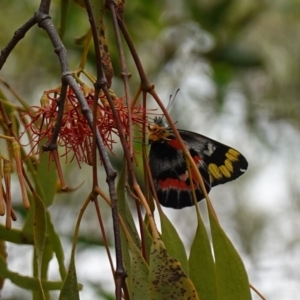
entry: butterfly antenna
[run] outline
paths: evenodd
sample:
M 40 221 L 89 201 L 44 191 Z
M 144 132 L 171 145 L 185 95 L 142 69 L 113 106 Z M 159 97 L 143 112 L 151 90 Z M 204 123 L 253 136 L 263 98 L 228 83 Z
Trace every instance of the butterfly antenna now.
M 178 93 L 180 90 L 179 88 L 178 88 L 175 93 L 174 98 L 172 94 L 170 96 L 169 101 L 167 107 L 167 109 L 168 111 L 174 102 Z
M 166 121 L 164 121 L 165 115 L 161 115 L 163 116 L 155 116 L 153 120 L 154 122 L 155 123 L 160 125 L 163 126 Z M 171 106 L 174 102 L 177 95 L 180 90 L 178 87 L 175 94 L 173 98 L 173 95 L 170 95 L 169 101 L 167 106 L 166 109 L 169 110 Z M 176 121 L 175 124 L 177 123 Z

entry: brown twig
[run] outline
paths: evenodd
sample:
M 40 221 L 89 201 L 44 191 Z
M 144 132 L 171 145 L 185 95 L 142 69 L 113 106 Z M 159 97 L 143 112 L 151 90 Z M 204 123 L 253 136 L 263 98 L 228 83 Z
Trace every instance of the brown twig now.
M 135 63 L 140 77 L 141 85 L 137 93 L 140 94 L 140 91 L 152 93 L 151 92 L 154 88 L 154 84 L 150 83 L 147 77 L 136 50 L 134 46 L 128 31 L 123 21 L 122 15 L 117 15 L 118 26 L 121 30 Z M 135 193 L 138 196 L 144 207 L 149 220 L 149 222 L 152 232 L 153 237 L 158 239 L 159 235 L 155 224 L 153 214 L 144 196 L 136 179 L 135 175 L 133 171 L 132 165 L 129 160 L 129 156 L 127 153 L 127 149 L 123 146 L 125 157 L 127 162 L 128 170 L 130 177 L 132 181 L 132 186 Z M 106 5 L 108 7 L 110 7 L 110 2 L 113 2 L 113 0 L 107 0 Z M 121 141 L 122 143 L 122 138 Z
M 132 124 L 131 111 L 130 106 L 131 108 L 131 99 L 129 91 L 129 79 L 131 76 L 127 69 L 124 53 L 122 45 L 120 33 L 118 25 L 116 10 L 116 6 L 114 1 L 106 1 L 106 7 L 111 11 L 113 23 L 114 31 L 117 43 L 119 53 L 119 57 L 121 65 L 121 76 L 124 82 L 125 96 L 126 102 L 128 109 L 128 127 L 129 137 L 128 142 L 129 146 L 129 150 L 131 158 L 133 158 L 133 147 Z
M 133 156 L 133 145 L 132 124 L 131 111 L 132 103 L 129 91 L 129 79 L 131 76 L 127 69 L 124 52 L 121 40 L 121 37 L 118 25 L 118 18 L 122 19 L 122 14 L 120 17 L 119 12 L 121 15 L 123 11 L 120 11 L 116 6 L 115 1 L 107 0 L 105 6 L 111 11 L 115 35 L 118 47 L 120 63 L 121 63 L 121 76 L 123 80 L 124 84 L 125 93 L 125 97 L 128 109 L 128 126 L 129 138 L 128 136 L 129 153 L 132 160 Z M 144 235 L 143 220 L 141 210 L 140 201 L 133 193 L 129 187 L 128 189 L 132 195 L 132 196 L 136 201 L 136 207 L 138 216 L 141 238 L 143 256 L 146 258 L 146 254 Z M 135 175 L 132 169 L 130 169 L 129 172 L 131 175 L 129 180 L 135 181 Z M 144 114 L 144 120 L 146 120 L 146 116 Z M 133 165 L 130 163 L 130 167 Z
M 154 84 L 150 83 L 147 77 L 137 52 L 133 44 L 132 40 L 128 31 L 122 18 L 118 17 L 117 20 L 118 20 L 118 24 L 126 41 L 127 44 L 138 71 L 140 77 L 141 83 L 141 87 L 143 91 L 149 92 L 154 88 Z
M 52 135 L 51 139 L 44 145 L 43 144 L 42 148 L 44 151 L 49 151 L 56 150 L 57 148 L 57 141 L 60 131 L 64 112 L 65 100 L 66 99 L 68 84 L 64 81 L 63 80 L 62 84 L 60 96 L 58 101 L 57 102 L 58 110 L 58 114 L 57 118 Z
M 93 115 L 91 110 L 84 96 L 82 91 L 76 82 L 70 71 L 68 63 L 68 59 L 66 50 L 59 36 L 57 31 L 54 26 L 49 15 L 46 12 L 45 14 L 47 5 L 42 6 L 41 3 L 42 9 L 35 13 L 35 17 L 38 21 L 38 25 L 46 31 L 50 38 L 55 49 L 55 53 L 58 55 L 60 62 L 62 73 L 62 80 L 63 84 L 69 85 L 74 92 L 79 102 L 81 107 L 82 113 L 87 120 L 89 125 L 92 130 L 93 126 Z M 97 145 L 102 161 L 106 161 L 109 160 L 104 144 L 99 131 L 97 131 L 95 136 Z M 41 2 L 47 2 L 46 0 Z M 60 108 L 63 106 L 61 104 Z
M 120 227 L 118 217 L 117 199 L 116 194 L 115 183 L 116 173 L 112 166 L 110 161 L 108 157 L 104 157 L 103 162 L 104 167 L 106 171 L 110 197 L 111 198 L 112 212 L 113 225 L 114 229 L 114 234 L 116 254 L 116 269 L 115 274 L 116 290 L 115 294 L 117 300 L 121 300 L 122 294 L 122 288 L 125 284 L 126 273 L 123 264 L 121 242 Z M 109 92 L 102 68 L 101 56 L 99 47 L 100 43 L 93 13 L 90 2 L 89 0 L 85 0 L 86 8 L 89 16 L 89 20 L 91 25 L 92 33 L 94 41 L 94 45 L 96 58 L 97 78 L 95 84 L 95 95 L 98 95 L 101 89 L 102 89 L 109 103 L 115 119 L 123 148 L 127 147 L 122 128 L 112 100 Z M 106 153 L 105 149 L 100 149 L 100 155 Z M 94 101 L 97 101 L 97 98 L 95 97 Z
M 26 34 L 30 29 L 32 27 L 37 23 L 35 17 L 31 17 L 28 21 L 23 24 L 20 28 L 16 30 L 13 37 L 9 42 L 6 47 L 5 47 L 1 50 L 0 57 L 0 70 L 1 70 L 11 52 L 15 47 L 21 39 L 23 39 Z

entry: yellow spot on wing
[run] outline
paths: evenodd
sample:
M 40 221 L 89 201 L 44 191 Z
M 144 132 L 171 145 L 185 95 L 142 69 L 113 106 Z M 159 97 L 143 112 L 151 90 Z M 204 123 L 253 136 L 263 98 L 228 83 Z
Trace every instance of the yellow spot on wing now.
M 209 164 L 208 169 L 211 175 L 216 179 L 221 179 L 223 176 L 221 172 L 220 171 L 219 167 L 215 164 Z
M 220 166 L 219 168 L 221 172 L 225 177 L 230 178 L 231 176 L 231 174 L 227 167 L 224 165 Z
M 227 159 L 224 160 L 224 164 L 220 166 L 219 166 L 215 164 L 209 164 L 208 168 L 210 175 L 211 182 L 213 182 L 213 180 L 219 180 L 225 177 L 225 178 L 229 178 L 231 177 L 234 170 L 233 165 L 233 163 L 239 160 L 240 153 L 237 151 L 233 149 L 229 149 L 225 155 Z
M 227 153 L 225 155 L 229 160 L 235 162 L 233 161 L 237 161 L 239 156 L 240 156 L 240 153 L 237 151 L 233 149 L 229 149 Z
M 232 173 L 233 171 L 233 166 L 230 160 L 228 159 L 226 159 L 224 163 L 225 163 L 225 165 L 230 172 Z
M 231 177 L 231 173 L 233 172 L 233 168 L 232 164 L 228 158 L 224 163 L 226 164 L 218 167 L 216 164 L 210 164 L 208 167 L 208 168 L 210 175 L 210 179 L 212 183 L 214 179 L 218 180 L 224 177 L 229 178 Z

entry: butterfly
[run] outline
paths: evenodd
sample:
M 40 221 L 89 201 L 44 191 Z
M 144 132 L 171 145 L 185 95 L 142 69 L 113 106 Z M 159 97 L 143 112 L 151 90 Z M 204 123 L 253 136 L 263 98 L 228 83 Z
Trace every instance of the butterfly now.
M 149 157 L 149 165 L 158 199 L 162 206 L 178 209 L 194 205 L 192 189 L 191 183 L 193 185 L 196 197 L 198 202 L 204 198 L 198 181 L 194 175 L 190 180 L 185 157 L 178 142 L 171 128 L 164 123 L 163 117 L 155 117 L 153 124 L 149 126 L 149 131 L 148 138 L 150 146 Z M 215 186 L 235 179 L 242 175 L 247 169 L 248 165 L 247 161 L 241 153 L 234 149 L 221 143 L 202 135 L 193 132 L 177 129 L 198 168 L 203 180 L 207 193 Z

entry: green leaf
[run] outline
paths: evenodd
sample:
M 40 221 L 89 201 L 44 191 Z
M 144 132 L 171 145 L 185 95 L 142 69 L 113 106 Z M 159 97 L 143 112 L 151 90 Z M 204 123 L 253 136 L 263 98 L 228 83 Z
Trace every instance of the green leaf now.
M 163 244 L 161 240 L 155 240 L 153 243 L 151 248 L 150 261 L 149 287 L 150 293 L 150 299 L 169 299 L 184 300 L 188 299 L 199 300 L 197 293 L 194 286 L 192 282 L 186 275 L 182 269 L 180 263 L 175 259 L 168 255 L 167 251 Z
M 87 197 L 81 209 L 77 220 L 73 237 L 73 242 L 70 261 L 69 269 L 59 296 L 59 300 L 68 300 L 70 299 L 75 300 L 79 300 L 79 293 L 77 277 L 76 273 L 75 258 L 76 247 L 80 225 L 82 218 L 83 215 L 87 207 L 90 202 L 90 197 Z
M 0 235 L 1 239 L 6 241 L 7 242 L 11 242 L 15 244 L 27 245 L 26 244 L 32 245 L 34 244 L 33 240 L 32 229 L 32 225 L 31 228 L 31 234 L 29 235 L 24 232 L 20 230 L 14 229 L 7 230 L 5 226 L 0 224 Z
M 175 228 L 168 218 L 167 217 L 162 211 L 159 212 L 160 216 L 161 225 L 162 233 L 162 239 L 165 246 L 169 255 L 177 259 L 181 264 L 181 266 L 187 276 L 188 276 L 189 272 L 189 270 L 186 252 L 183 243 L 178 234 Z
M 29 209 L 27 212 L 27 214 L 23 225 L 22 232 L 21 234 L 24 235 L 25 239 L 28 237 L 30 237 L 31 241 L 33 241 L 32 245 L 33 243 L 34 245 L 33 227 L 34 219 L 34 209 Z M 34 202 L 33 198 L 31 194 L 29 194 L 30 203 Z
M 23 288 L 29 290 L 38 290 L 40 284 L 38 279 L 33 277 L 23 276 L 18 273 L 10 271 L 7 267 L 6 260 L 5 262 L 4 258 L 0 257 L 0 276 L 3 278 L 9 279 L 11 282 L 21 288 Z M 42 286 L 47 290 L 60 290 L 62 286 L 62 282 L 56 281 L 48 281 L 42 280 Z
M 75 263 L 75 258 L 74 251 L 72 251 L 72 253 L 69 267 L 67 276 L 64 282 L 59 296 L 59 300 L 79 300 L 79 294 L 77 278 Z
M 141 299 L 146 300 L 150 300 L 149 295 L 149 288 L 148 284 L 149 280 L 149 267 L 142 255 L 141 252 L 137 246 L 132 242 L 134 241 L 129 241 L 128 245 L 129 245 L 131 260 L 131 272 L 130 277 L 132 281 L 131 283 L 132 289 L 132 299 L 136 299 L 137 300 Z
M 136 245 L 139 246 L 141 242 L 134 221 L 131 211 L 128 206 L 128 201 L 126 195 L 125 183 L 125 179 L 126 165 L 124 160 L 122 167 L 121 171 L 120 171 L 116 190 L 118 202 L 118 211 L 122 218 L 125 224 L 127 229 Z
M 213 300 L 218 299 L 217 291 L 216 274 L 215 265 L 214 260 L 212 254 L 212 250 L 207 232 L 203 222 L 199 214 L 198 225 L 194 239 L 191 247 L 189 261 L 189 276 L 195 286 L 199 296 L 203 300 Z
M 228 238 L 218 222 L 216 220 L 212 211 L 208 205 L 209 216 L 215 259 L 218 290 L 219 300 L 251 300 L 251 296 L 248 278 L 244 265 L 239 255 L 229 239 Z
M 147 215 L 145 215 L 145 219 L 143 223 L 142 222 L 143 228 L 142 227 L 144 239 L 145 254 L 147 263 L 149 263 L 149 260 L 151 251 L 151 247 L 153 242 L 153 238 L 149 230 L 150 230 L 149 226 L 148 219 Z
M 48 274 L 50 261 L 52 260 L 53 256 L 53 251 L 52 244 L 46 242 L 45 247 L 43 252 L 42 267 L 41 274 L 41 278 L 46 279 Z M 45 299 L 49 300 L 51 299 L 50 294 L 48 290 L 44 289 L 44 291 Z
M 143 257 L 140 250 L 139 250 L 141 242 L 137 231 L 135 225 L 131 212 L 128 206 L 125 187 L 125 177 L 126 165 L 124 162 L 119 176 L 117 187 L 118 210 L 121 217 L 126 228 L 122 228 L 121 232 L 122 252 L 124 264 L 128 277 L 126 280 L 127 282 L 128 289 L 132 299 L 145 299 L 148 289 L 148 281 L 149 267 Z M 124 231 L 126 229 L 127 237 Z
M 60 1 L 60 23 L 59 34 L 62 41 L 64 38 L 65 33 L 67 25 L 68 15 L 70 3 L 70 0 L 63 0 L 65 1 Z
M 60 275 L 63 280 L 66 277 L 67 273 L 64 263 L 64 251 L 62 247 L 61 241 L 59 236 L 55 230 L 54 226 L 51 220 L 51 217 L 48 211 L 47 214 L 47 223 L 49 239 L 50 239 L 53 250 L 56 255 L 57 260 L 58 262 Z
M 6 241 L 1 239 L 0 242 L 0 258 L 7 267 L 6 257 L 7 259 L 7 254 L 6 250 L 7 246 L 6 245 Z M 0 275 L 0 290 L 2 290 L 5 280 L 5 277 L 1 277 Z
M 125 234 L 123 230 L 123 227 L 121 227 L 120 235 L 121 237 L 122 257 L 123 262 L 125 270 L 127 275 L 126 281 L 128 292 L 131 300 L 133 298 L 132 293 L 133 295 L 133 289 L 132 284 L 133 280 L 132 273 L 131 268 L 132 270 L 131 258 L 129 253 L 129 249 L 128 242 L 126 238 Z
M 55 166 L 53 163 L 49 162 L 49 157 L 50 156 L 45 153 L 41 155 L 41 157 L 39 163 L 35 182 L 37 191 L 39 195 L 40 195 L 44 202 L 44 203 L 47 207 L 51 205 L 53 202 L 56 191 L 57 175 L 56 171 Z
M 34 193 L 33 197 L 34 199 L 34 226 L 33 230 L 34 236 L 34 244 L 38 266 L 38 275 L 40 279 L 41 277 L 41 267 L 43 253 L 45 245 L 46 235 L 47 226 L 46 219 L 46 213 L 45 208 L 43 202 L 38 195 Z
M 45 244 L 47 227 L 46 218 L 46 214 L 45 207 L 42 200 L 41 199 L 36 193 L 33 193 L 34 205 L 34 222 L 33 226 L 34 244 L 35 254 L 36 258 L 37 270 L 38 279 L 41 280 L 42 263 L 43 259 L 43 255 Z M 44 295 L 42 287 L 42 285 L 40 285 L 41 289 L 40 290 L 41 296 L 44 300 Z

